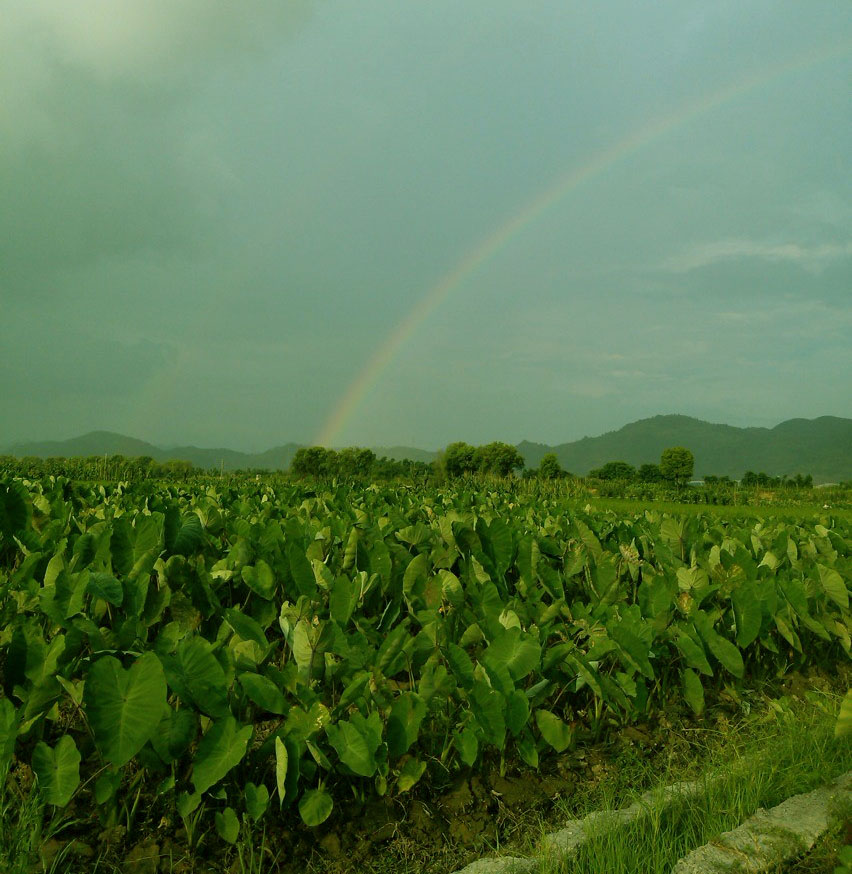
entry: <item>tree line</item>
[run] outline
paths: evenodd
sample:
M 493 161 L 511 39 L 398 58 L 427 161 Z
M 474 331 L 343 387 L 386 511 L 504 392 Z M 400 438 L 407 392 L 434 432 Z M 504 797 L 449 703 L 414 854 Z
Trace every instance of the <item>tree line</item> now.
M 296 478 L 378 481 L 382 480 L 439 481 L 466 476 L 488 476 L 507 477 L 519 474 L 522 478 L 552 481 L 575 477 L 563 468 L 554 452 L 544 455 L 537 468 L 526 468 L 524 459 L 515 446 L 498 441 L 476 446 L 457 440 L 447 445 L 432 462 L 379 457 L 370 449 L 352 447 L 336 450 L 319 446 L 303 447 L 296 451 L 287 473 Z M 19 458 L 0 455 L 0 469 L 14 475 L 37 477 L 60 475 L 79 480 L 128 481 L 155 480 L 186 481 L 193 477 L 219 475 L 221 470 L 200 468 L 185 460 L 156 461 L 150 456 L 128 457 L 117 455 L 42 458 L 33 456 Z M 636 467 L 624 461 L 610 461 L 590 471 L 586 478 L 609 483 L 673 485 L 680 488 L 691 480 L 694 469 L 694 454 L 686 447 L 670 447 L 662 452 L 659 463 L 646 463 Z M 740 478 L 739 485 L 746 488 L 813 488 L 812 475 L 775 476 L 749 470 Z M 727 476 L 706 475 L 703 480 L 706 486 L 720 487 L 733 486 L 735 482 Z M 268 475 L 273 472 L 264 468 L 228 472 L 229 475 Z

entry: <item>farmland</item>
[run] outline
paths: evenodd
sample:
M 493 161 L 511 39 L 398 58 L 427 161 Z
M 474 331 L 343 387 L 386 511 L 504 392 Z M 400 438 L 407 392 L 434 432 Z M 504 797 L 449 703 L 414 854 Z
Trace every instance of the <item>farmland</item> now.
M 559 488 L 473 480 L 442 486 L 308 484 L 279 481 L 85 484 L 52 477 L 40 480 L 8 479 L 0 485 L 0 660 L 4 695 L 0 700 L 0 769 L 22 793 L 34 774 L 45 823 L 74 819 L 68 837 L 123 827 L 140 834 L 171 822 L 186 851 L 234 846 L 245 829 L 286 829 L 320 839 L 333 824 L 386 798 L 402 805 L 451 787 L 460 775 L 536 774 L 625 730 L 641 733 L 675 717 L 700 725 L 707 712 L 721 705 L 736 707 L 788 675 L 834 674 L 849 663 L 852 526 L 847 512 L 815 507 L 745 508 L 593 506 Z

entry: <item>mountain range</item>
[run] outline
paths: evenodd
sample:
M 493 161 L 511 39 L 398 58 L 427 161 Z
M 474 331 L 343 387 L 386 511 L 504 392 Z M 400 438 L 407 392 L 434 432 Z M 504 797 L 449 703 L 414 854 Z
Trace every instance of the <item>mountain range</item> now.
M 738 479 L 746 470 L 763 471 L 774 476 L 811 473 L 816 483 L 852 480 L 852 419 L 825 416 L 814 419 L 790 419 L 772 428 L 731 426 L 711 423 L 681 415 L 660 415 L 631 423 L 618 430 L 553 446 L 523 440 L 517 447 L 529 467 L 537 467 L 545 453 L 554 453 L 564 468 L 579 476 L 614 459 L 636 465 L 658 461 L 664 448 L 684 445 L 695 455 L 695 476 L 727 475 Z M 98 431 L 63 441 L 17 443 L 4 449 L 5 454 L 16 456 L 63 457 L 102 455 L 149 456 L 158 461 L 183 459 L 203 468 L 239 469 L 244 468 L 287 469 L 300 444 L 287 443 L 259 453 L 246 453 L 224 448 L 215 449 L 186 446 L 162 448 L 144 441 L 107 431 Z M 431 461 L 438 453 L 410 447 L 372 447 L 378 457 Z

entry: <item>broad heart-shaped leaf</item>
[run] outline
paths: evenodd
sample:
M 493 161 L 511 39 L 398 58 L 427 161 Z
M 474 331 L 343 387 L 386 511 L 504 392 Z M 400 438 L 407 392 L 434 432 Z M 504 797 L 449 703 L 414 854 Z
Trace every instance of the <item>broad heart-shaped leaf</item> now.
M 298 807 L 301 818 L 306 825 L 313 827 L 322 824 L 331 814 L 333 807 L 333 801 L 331 795 L 323 788 L 307 790 L 300 799 Z
M 610 635 L 620 648 L 623 655 L 622 662 L 626 663 L 627 667 L 640 671 L 647 679 L 654 680 L 654 674 L 649 658 L 649 649 L 646 643 L 628 627 L 626 623 L 615 620 L 607 626 Z
M 216 830 L 220 837 L 228 843 L 235 844 L 239 836 L 240 823 L 235 811 L 232 807 L 227 807 L 221 812 L 216 812 L 214 819 Z
M 85 710 L 97 744 L 106 760 L 120 768 L 136 755 L 157 730 L 166 706 L 166 682 L 161 662 L 153 652 L 147 652 L 135 661 L 129 670 L 125 670 L 117 659 L 110 656 L 101 658 L 91 666 L 85 683 L 84 698 Z
M 397 788 L 400 793 L 409 791 L 419 780 L 422 776 L 426 769 L 426 763 L 413 758 L 409 758 L 402 767 L 397 782 Z
M 219 781 L 234 767 L 239 763 L 246 754 L 247 746 L 253 732 L 253 726 L 242 726 L 231 716 L 215 721 L 200 742 L 193 764 L 192 781 L 196 793 L 202 793 Z
M 704 709 L 704 694 L 702 685 L 700 679 L 696 673 L 687 667 L 682 673 L 683 689 L 684 697 L 688 704 L 695 714 L 700 716 Z
M 511 529 L 500 518 L 494 518 L 489 524 L 487 529 L 486 540 L 498 573 L 502 576 L 510 566 L 514 549 Z
M 228 714 L 228 684 L 223 669 L 212 653 L 210 644 L 197 634 L 183 638 L 174 655 L 163 657 L 163 664 L 169 687 L 186 703 L 194 706 L 211 717 L 217 718 Z
M 429 565 L 428 556 L 424 553 L 420 553 L 413 558 L 406 567 L 403 577 L 403 593 L 410 603 L 416 600 L 422 601 L 424 595 Z
M 821 584 L 826 595 L 839 606 L 844 609 L 848 609 L 849 605 L 849 596 L 847 587 L 839 573 L 835 569 L 826 567 L 824 565 L 818 564 L 819 575 Z
M 249 672 L 244 672 L 239 675 L 239 681 L 246 695 L 256 704 L 268 712 L 282 715 L 286 712 L 287 708 L 283 693 L 268 677 Z
M 506 726 L 504 716 L 505 699 L 500 693 L 491 689 L 486 683 L 476 680 L 470 696 L 471 709 L 478 724 L 486 740 L 502 751 L 505 740 Z
M 704 642 L 710 651 L 725 668 L 737 678 L 742 678 L 744 674 L 744 666 L 741 654 L 736 646 L 716 632 L 708 616 L 699 609 L 694 618 L 694 624 Z
M 354 606 L 353 602 L 354 586 L 351 580 L 344 576 L 340 576 L 335 579 L 329 600 L 329 605 L 331 616 L 341 627 L 345 627 L 351 615 Z
M 458 681 L 464 688 L 468 689 L 472 688 L 474 680 L 474 669 L 470 658 L 464 649 L 451 641 L 447 648 L 447 659 L 453 673 Z
M 387 734 L 388 752 L 390 756 L 396 758 L 407 752 L 411 746 L 417 739 L 421 723 L 426 714 L 427 708 L 420 696 L 412 692 L 403 692 L 393 703 L 387 725 Z
M 257 785 L 252 782 L 248 782 L 245 787 L 244 793 L 246 810 L 248 814 L 254 822 L 260 821 L 267 809 L 269 801 L 269 792 L 265 785 Z
M 469 767 L 473 766 L 476 761 L 478 755 L 479 745 L 477 737 L 473 729 L 468 727 L 461 731 L 454 732 L 454 737 L 453 741 L 462 762 Z
M 254 566 L 246 565 L 242 568 L 241 575 L 244 582 L 255 592 L 261 597 L 267 600 L 271 600 L 274 596 L 276 585 L 276 581 L 272 570 L 268 564 L 260 558 Z
M 164 529 L 164 534 L 166 538 L 166 548 L 173 554 L 190 556 L 198 552 L 204 543 L 204 531 L 199 517 L 195 513 L 191 513 L 180 520 L 179 527 L 175 530 Z
M 529 720 L 530 711 L 529 700 L 524 692 L 519 689 L 514 689 L 507 698 L 506 717 L 505 716 L 507 727 L 514 737 L 517 737 Z
M 677 628 L 675 640 L 676 645 L 689 666 L 698 670 L 703 674 L 707 676 L 713 676 L 713 671 L 702 645 L 694 640 L 687 631 L 682 628 Z
M 168 764 L 181 757 L 189 747 L 194 739 L 198 728 L 198 718 L 195 712 L 187 707 L 175 711 L 168 707 L 157 729 L 151 740 L 152 746 L 163 761 Z
M 64 734 L 53 750 L 45 742 L 39 742 L 33 751 L 31 763 L 38 780 L 40 789 L 47 803 L 63 808 L 70 800 L 80 782 L 79 767 L 81 756 L 72 737 Z
M 251 640 L 257 643 L 264 652 L 268 649 L 269 644 L 262 627 L 256 620 L 235 608 L 225 608 L 222 612 L 223 617 L 231 627 L 239 636 L 245 640 Z
M 116 606 L 121 606 L 124 595 L 124 590 L 121 583 L 112 574 L 104 573 L 95 573 L 90 576 L 87 587 L 87 591 L 95 597 L 103 599 Z
M 544 740 L 559 753 L 568 748 L 573 740 L 574 732 L 572 728 L 564 723 L 560 718 L 548 710 L 540 709 L 535 712 L 535 721 Z
M 287 555 L 292 577 L 298 593 L 310 597 L 316 594 L 317 588 L 314 572 L 303 548 L 296 542 L 292 542 L 287 549 Z
M 841 705 L 837 723 L 835 727 L 835 736 L 839 738 L 852 736 L 852 688 L 847 692 Z
M 735 588 L 731 594 L 731 598 L 737 630 L 737 644 L 742 650 L 749 645 L 758 637 L 762 624 L 763 608 L 756 589 L 752 582 L 748 580 Z
M 530 634 L 526 634 L 516 627 L 501 629 L 496 637 L 491 642 L 483 657 L 483 664 L 488 665 L 505 667 L 513 680 L 517 682 L 525 677 L 540 664 L 541 656 L 541 648 L 537 640 Z
M 353 773 L 367 777 L 373 776 L 377 768 L 376 753 L 382 741 L 382 723 L 378 712 L 374 711 L 365 719 L 360 713 L 356 713 L 347 721 L 341 721 L 336 725 L 329 724 L 326 728 L 326 733 L 331 744 L 337 752 L 340 759 Z

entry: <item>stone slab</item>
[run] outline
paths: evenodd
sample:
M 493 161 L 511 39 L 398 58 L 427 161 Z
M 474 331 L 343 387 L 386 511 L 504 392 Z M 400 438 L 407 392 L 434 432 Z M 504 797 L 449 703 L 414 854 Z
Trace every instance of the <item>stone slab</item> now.
M 677 863 L 671 874 L 758 874 L 810 850 L 822 834 L 828 829 L 832 805 L 838 798 L 852 798 L 852 771 L 827 786 L 791 798 L 769 810 L 761 809 L 736 829 L 722 834 L 718 839 L 695 850 Z

